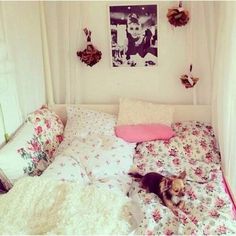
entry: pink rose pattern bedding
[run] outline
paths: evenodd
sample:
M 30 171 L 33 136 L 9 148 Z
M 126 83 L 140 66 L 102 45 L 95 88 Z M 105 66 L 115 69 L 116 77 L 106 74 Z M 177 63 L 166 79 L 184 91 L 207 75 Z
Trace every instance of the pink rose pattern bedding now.
M 140 188 L 138 182 L 133 182 L 130 192 L 130 196 L 135 200 L 141 204 L 143 216 L 142 222 L 139 227 L 135 232 L 137 234 L 143 234 L 147 235 L 160 234 L 170 235 L 175 234 L 207 235 L 212 234 L 216 235 L 236 233 L 236 222 L 233 218 L 232 207 L 229 197 L 225 192 L 222 182 L 222 173 L 220 169 L 220 157 L 214 134 L 212 128 L 208 125 L 198 122 L 184 122 L 180 123 L 175 123 L 172 127 L 176 133 L 176 137 L 171 138 L 169 141 L 158 141 L 144 142 L 137 145 L 134 161 L 134 167 L 142 174 L 154 171 L 161 173 L 164 175 L 172 174 L 176 174 L 185 169 L 187 173 L 185 207 L 184 211 L 178 211 L 178 216 L 176 216 L 167 208 L 162 205 L 158 197 Z

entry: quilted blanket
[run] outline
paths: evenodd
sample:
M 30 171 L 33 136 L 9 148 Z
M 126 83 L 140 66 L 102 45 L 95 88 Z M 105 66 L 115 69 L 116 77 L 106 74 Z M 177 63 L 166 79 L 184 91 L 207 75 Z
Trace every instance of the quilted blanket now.
M 176 132 L 176 136 L 168 141 L 156 141 L 140 143 L 137 147 L 134 162 L 134 167 L 141 174 L 145 174 L 153 171 L 161 173 L 164 175 L 177 174 L 184 170 L 187 172 L 185 202 L 185 208 L 176 215 L 168 208 L 163 205 L 158 197 L 152 193 L 148 193 L 140 187 L 138 183 L 134 181 L 130 192 L 130 196 L 141 205 L 143 217 L 140 226 L 135 232 L 136 234 L 149 235 L 214 235 L 228 234 L 229 235 L 236 234 L 236 222 L 232 204 L 228 195 L 224 189 L 222 174 L 220 163 L 220 157 L 213 131 L 211 126 L 198 122 L 174 123 L 173 128 Z
M 0 197 L 0 213 L 1 217 L 0 224 L 0 234 L 8 235 L 11 234 L 17 235 L 22 234 L 34 234 L 38 235 L 47 234 L 74 234 L 85 234 L 89 235 L 94 234 L 128 234 L 131 229 L 129 206 L 131 201 L 123 194 L 117 191 L 111 191 L 107 188 L 103 186 L 87 185 L 82 186 L 77 183 L 69 183 L 38 177 L 27 177 L 18 181 L 8 193 Z

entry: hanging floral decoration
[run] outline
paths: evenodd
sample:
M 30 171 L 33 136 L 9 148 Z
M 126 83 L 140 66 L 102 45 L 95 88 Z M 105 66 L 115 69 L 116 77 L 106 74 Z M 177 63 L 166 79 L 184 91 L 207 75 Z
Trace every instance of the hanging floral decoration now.
M 187 24 L 189 20 L 189 12 L 182 7 L 182 1 L 180 1 L 178 7 L 174 7 L 170 9 L 168 9 L 167 17 L 170 24 L 176 26 L 174 27 L 178 27 L 183 26 Z
M 199 78 L 193 77 L 191 73 L 192 71 L 192 63 L 190 66 L 190 72 L 189 74 L 185 74 L 180 77 L 180 79 L 182 83 L 187 89 L 190 88 L 194 87 L 199 80 Z
M 87 40 L 87 48 L 82 51 L 77 51 L 77 55 L 80 59 L 83 62 L 92 67 L 94 65 L 100 61 L 102 55 L 101 51 L 97 50 L 93 45 L 91 42 L 91 31 L 86 28 L 85 27 L 84 32 L 85 33 Z

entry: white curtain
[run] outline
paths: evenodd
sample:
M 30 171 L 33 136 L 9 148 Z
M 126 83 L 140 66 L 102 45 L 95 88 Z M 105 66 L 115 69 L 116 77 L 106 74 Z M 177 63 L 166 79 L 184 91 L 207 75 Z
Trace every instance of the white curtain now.
M 79 43 L 79 38 L 83 33 L 81 23 L 81 2 L 44 2 L 42 10 L 45 10 L 42 13 L 43 21 L 45 21 L 45 36 L 47 40 L 47 45 L 50 65 L 52 90 L 50 95 L 50 90 L 47 91 L 47 96 L 56 103 L 78 103 L 80 98 L 79 97 L 80 92 L 79 80 L 81 72 L 79 68 L 78 57 L 76 56 L 76 52 L 80 46 Z M 47 84 L 51 78 L 46 77 Z
M 0 101 L 3 112 L 3 115 L 0 115 L 0 144 L 4 141 L 3 117 L 6 131 L 9 135 L 15 132 L 17 128 L 21 125 L 27 114 L 37 109 L 45 103 L 45 89 L 43 68 L 42 45 L 40 23 L 40 13 L 39 2 L 4 2 L 0 2 Z
M 39 2 L 35 1 L 27 2 L 12 2 L 4 1 L 1 2 L 2 6 L 1 16 L 5 26 L 5 37 L 8 47 L 8 56 L 10 55 L 11 62 L 14 66 L 15 82 L 17 90 L 18 98 L 23 119 L 27 116 L 27 114 L 38 108 L 45 103 L 45 89 L 43 67 L 42 46 L 40 26 L 40 15 Z
M 236 173 L 235 169 L 236 165 L 236 96 L 236 48 L 236 2 L 216 2 L 217 23 L 217 32 L 215 54 L 214 72 L 213 95 L 212 104 L 213 122 L 219 142 L 222 159 L 222 164 L 225 175 L 235 196 L 236 196 Z
M 200 78 L 200 80 L 194 88 L 196 93 L 196 98 L 192 101 L 196 100 L 196 103 L 201 104 L 211 104 L 212 82 L 213 81 L 212 64 L 214 56 L 215 22 L 214 1 L 188 1 L 190 2 L 184 3 L 189 11 L 190 15 L 190 22 L 186 25 L 188 32 L 186 42 L 188 46 L 187 59 L 186 63 L 188 67 L 191 63 L 193 66 L 193 75 Z M 208 91 L 208 93 L 202 93 L 203 90 Z
M 3 18 L 3 11 L 2 4 L 0 1 L 0 107 L 0 144 L 2 144 L 5 140 L 4 134 L 10 135 L 19 127 L 22 121 L 22 116 L 19 105 L 18 100 L 18 96 L 16 88 L 16 76 L 14 68 L 14 64 L 12 58 L 10 54 L 6 36 L 5 24 Z

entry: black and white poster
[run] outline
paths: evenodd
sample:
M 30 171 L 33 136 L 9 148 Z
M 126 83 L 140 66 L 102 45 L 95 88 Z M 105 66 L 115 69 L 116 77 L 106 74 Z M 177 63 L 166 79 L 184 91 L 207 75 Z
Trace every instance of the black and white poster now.
M 111 47 L 112 63 L 113 67 L 128 67 L 149 66 L 153 66 L 157 65 L 158 53 L 158 43 L 157 20 L 157 5 L 151 4 L 146 5 L 133 5 L 109 6 L 110 20 Z

